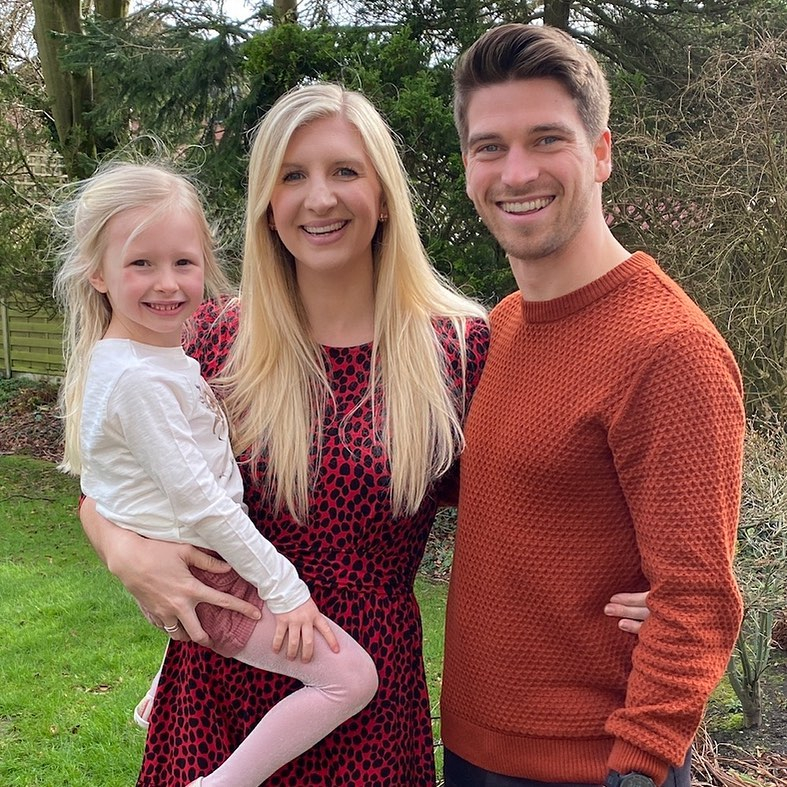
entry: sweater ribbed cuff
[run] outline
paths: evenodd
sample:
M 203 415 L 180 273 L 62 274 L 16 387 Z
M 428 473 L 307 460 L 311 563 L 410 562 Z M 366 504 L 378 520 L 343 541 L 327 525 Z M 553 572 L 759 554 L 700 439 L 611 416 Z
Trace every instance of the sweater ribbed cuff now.
M 639 749 L 624 741 L 617 739 L 614 744 L 608 761 L 609 769 L 623 774 L 631 772 L 641 772 L 652 778 L 657 785 L 663 785 L 668 775 L 670 766 L 667 762 Z

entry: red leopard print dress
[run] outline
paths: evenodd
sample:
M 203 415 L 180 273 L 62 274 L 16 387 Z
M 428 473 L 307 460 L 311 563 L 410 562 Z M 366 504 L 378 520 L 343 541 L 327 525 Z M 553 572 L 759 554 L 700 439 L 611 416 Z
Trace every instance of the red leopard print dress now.
M 273 544 L 293 561 L 321 611 L 352 635 L 373 657 L 379 672 L 379 692 L 369 705 L 313 748 L 275 773 L 265 784 L 278 786 L 426 787 L 435 783 L 430 706 L 423 665 L 421 619 L 412 588 L 437 507 L 433 489 L 414 516 L 392 520 L 388 494 L 389 470 L 382 448 L 370 439 L 371 408 L 364 406 L 344 422 L 366 390 L 372 345 L 326 350 L 337 410 L 326 417 L 319 480 L 311 505 L 308 527 L 295 524 L 287 515 L 272 515 L 259 488 L 245 474 L 246 494 L 250 517 Z M 267 710 L 299 684 L 289 678 L 255 669 L 191 643 L 171 642 L 154 706 L 138 787 L 180 787 L 218 767 L 239 744 Z M 201 362 L 204 376 L 209 379 L 219 372 L 233 337 L 238 314 L 230 314 L 217 323 L 215 307 L 206 306 L 197 314 L 197 339 L 187 351 Z M 485 324 L 473 320 L 468 329 L 467 401 L 475 387 L 486 355 L 488 333 Z M 461 402 L 461 368 L 452 327 L 441 322 L 436 329 L 450 360 L 453 388 Z

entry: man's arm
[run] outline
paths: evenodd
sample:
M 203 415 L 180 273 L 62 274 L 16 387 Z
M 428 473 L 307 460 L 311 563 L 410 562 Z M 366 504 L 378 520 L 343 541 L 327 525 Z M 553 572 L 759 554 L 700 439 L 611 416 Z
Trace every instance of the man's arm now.
M 706 701 L 725 670 L 740 624 L 743 609 L 732 566 L 740 500 L 743 437 L 745 426 L 740 375 L 731 355 L 720 339 L 709 332 L 690 329 L 670 338 L 658 349 L 629 388 L 609 436 L 622 487 L 632 515 L 644 573 L 650 583 L 650 619 L 643 625 L 628 683 L 625 707 L 611 715 L 606 728 L 616 739 L 608 767 L 622 773 L 637 771 L 653 774 L 657 783 L 665 778 L 668 766 L 681 763 L 701 720 Z

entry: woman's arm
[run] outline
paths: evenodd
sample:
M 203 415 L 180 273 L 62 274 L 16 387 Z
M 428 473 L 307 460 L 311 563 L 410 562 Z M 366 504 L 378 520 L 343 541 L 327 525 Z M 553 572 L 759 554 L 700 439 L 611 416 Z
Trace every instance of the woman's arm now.
M 619 593 L 614 595 L 605 607 L 604 612 L 608 616 L 621 618 L 617 625 L 621 630 L 638 635 L 643 624 L 650 614 L 647 604 L 648 591 L 635 593 Z
M 190 545 L 148 539 L 113 524 L 96 512 L 95 501 L 86 497 L 80 509 L 80 517 L 85 534 L 100 558 L 111 572 L 119 579 L 136 600 L 147 620 L 160 628 L 179 620 L 181 628 L 170 636 L 174 639 L 191 640 L 204 645 L 210 645 L 210 639 L 200 624 L 195 611 L 197 604 L 203 602 L 234 610 L 254 619 L 259 619 L 260 613 L 253 605 L 205 585 L 194 577 L 188 567 L 192 566 L 217 573 L 223 573 L 230 569 L 227 564 Z

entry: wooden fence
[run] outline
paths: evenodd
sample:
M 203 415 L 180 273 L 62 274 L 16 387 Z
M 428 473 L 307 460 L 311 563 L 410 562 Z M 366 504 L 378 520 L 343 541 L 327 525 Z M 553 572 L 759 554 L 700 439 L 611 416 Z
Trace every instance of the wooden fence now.
M 54 302 L 49 313 L 45 310 L 35 311 L 24 303 L 24 299 L 7 301 L 0 300 L 0 376 L 7 378 L 19 375 L 27 375 L 57 379 L 64 375 L 64 364 L 62 350 L 62 319 L 50 316 L 55 313 Z M 41 178 L 48 184 L 56 185 L 67 180 L 62 164 L 62 157 L 51 149 L 28 151 L 25 157 L 25 168 L 16 179 L 22 186 L 30 184 Z
M 62 348 L 62 318 L 49 316 L 45 311 L 31 312 L 17 305 L 0 301 L 0 331 L 2 335 L 2 345 L 0 349 L 0 362 L 3 376 L 7 378 L 18 375 L 31 375 L 56 379 L 62 376 L 64 372 Z

